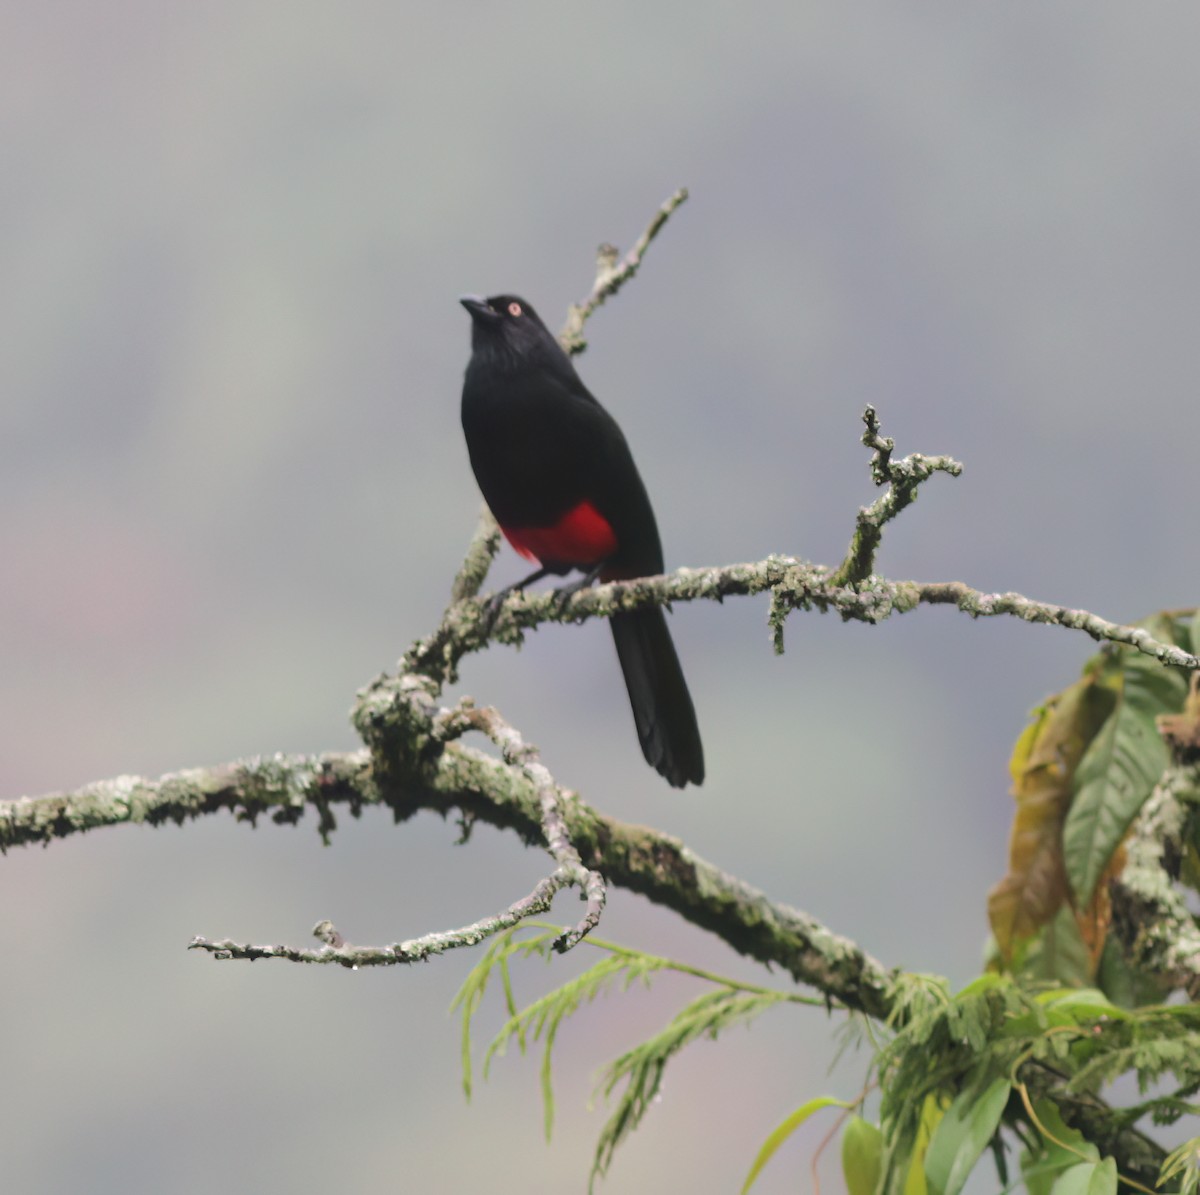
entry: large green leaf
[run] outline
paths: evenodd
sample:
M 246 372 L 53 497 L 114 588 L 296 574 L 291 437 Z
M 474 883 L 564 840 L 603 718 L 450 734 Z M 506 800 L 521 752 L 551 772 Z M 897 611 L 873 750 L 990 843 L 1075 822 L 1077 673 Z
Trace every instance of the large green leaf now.
M 925 1159 L 925 1173 L 931 1195 L 958 1195 L 968 1176 L 995 1132 L 1008 1099 L 1011 1084 L 1006 1077 L 995 1078 L 982 1092 L 974 1083 L 958 1095 L 939 1123 L 929 1144 Z
M 1044 992 L 1035 997 L 1035 1002 L 1042 1005 L 1046 1010 L 1049 1023 L 1053 1026 L 1080 1024 L 1107 1019 L 1112 1020 L 1127 1020 L 1130 1016 L 1125 1010 L 1117 1006 L 1099 989 L 1077 989 L 1073 990 L 1053 990 Z
M 1116 706 L 1083 755 L 1076 772 L 1075 795 L 1063 829 L 1063 846 L 1066 869 L 1077 909 L 1088 905 L 1098 880 L 1131 823 L 1169 762 L 1168 752 L 1155 725 L 1155 715 L 1179 709 L 1186 691 L 1186 681 L 1177 669 L 1163 667 L 1152 658 L 1132 651 L 1123 651 L 1120 658 L 1120 686 Z

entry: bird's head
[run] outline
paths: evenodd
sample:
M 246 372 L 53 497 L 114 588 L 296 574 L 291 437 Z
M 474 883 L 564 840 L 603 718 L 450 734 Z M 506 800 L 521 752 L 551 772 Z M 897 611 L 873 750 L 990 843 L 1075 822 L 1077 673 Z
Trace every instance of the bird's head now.
M 459 300 L 472 319 L 472 348 L 474 353 L 491 358 L 498 363 L 504 360 L 521 361 L 541 357 L 548 351 L 561 353 L 556 341 L 534 310 L 526 301 L 515 295 L 503 294 L 485 298 L 473 295 L 464 296 Z

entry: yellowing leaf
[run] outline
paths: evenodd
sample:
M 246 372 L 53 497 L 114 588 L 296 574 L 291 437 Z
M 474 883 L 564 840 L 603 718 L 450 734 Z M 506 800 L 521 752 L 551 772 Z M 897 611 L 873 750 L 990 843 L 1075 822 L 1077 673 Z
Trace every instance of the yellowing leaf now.
M 934 1132 L 944 1115 L 944 1107 L 934 1095 L 927 1095 L 923 1103 L 921 1117 L 911 1155 L 909 1167 L 903 1183 L 902 1195 L 927 1195 L 928 1189 L 925 1177 L 924 1163 L 929 1144 Z
M 1108 880 L 1119 876 L 1125 865 L 1126 853 L 1124 845 L 1118 845 L 1098 882 L 1086 907 L 1076 911 L 1075 916 L 1081 938 L 1087 948 L 1093 975 L 1101 957 L 1111 920 L 1112 906 Z
M 1038 712 L 1038 718 L 1019 736 L 1010 764 L 1017 807 L 1010 839 L 1008 874 L 989 892 L 988 916 L 999 949 L 1004 960 L 1011 961 L 1014 949 L 1050 920 L 1069 893 L 1062 852 L 1062 829 L 1072 798 L 1074 769 L 1116 701 L 1111 688 L 1100 681 L 1095 670 L 1048 702 Z

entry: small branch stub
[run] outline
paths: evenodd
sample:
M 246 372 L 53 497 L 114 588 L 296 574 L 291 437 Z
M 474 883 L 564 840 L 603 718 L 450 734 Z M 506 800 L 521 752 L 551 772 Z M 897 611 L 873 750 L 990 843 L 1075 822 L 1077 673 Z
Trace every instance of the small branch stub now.
M 948 456 L 927 456 L 915 453 L 893 462 L 894 440 L 882 436 L 875 408 L 868 404 L 863 415 L 864 428 L 862 443 L 873 450 L 870 468 L 876 486 L 890 485 L 889 490 L 873 503 L 859 511 L 854 534 L 845 560 L 830 578 L 833 585 L 856 585 L 866 581 L 874 570 L 875 555 L 881 542 L 883 527 L 916 499 L 919 485 L 938 471 L 959 477 L 963 465 Z

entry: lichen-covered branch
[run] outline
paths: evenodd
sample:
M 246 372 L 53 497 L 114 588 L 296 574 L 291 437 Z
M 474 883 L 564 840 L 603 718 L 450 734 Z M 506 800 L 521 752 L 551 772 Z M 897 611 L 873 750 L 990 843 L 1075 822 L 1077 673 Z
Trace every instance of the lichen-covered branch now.
M 413 734 L 414 754 L 380 773 L 367 750 L 318 756 L 276 756 L 166 775 L 160 778 L 122 777 L 72 792 L 0 803 L 0 842 L 6 847 L 49 843 L 68 834 L 133 821 L 149 824 L 178 823 L 224 810 L 251 824 L 261 817 L 288 824 L 298 821 L 308 804 L 317 809 L 322 834 L 336 830 L 335 812 L 341 807 L 356 816 L 366 807 L 385 806 L 399 823 L 424 810 L 513 831 L 526 845 L 544 846 L 544 811 L 538 786 L 528 774 L 458 742 L 438 743 L 432 717 L 421 733 Z M 860 949 L 804 913 L 775 902 L 695 854 L 675 838 L 643 826 L 630 825 L 602 815 L 571 793 L 557 807 L 566 836 L 587 869 L 603 873 L 608 883 L 640 894 L 719 936 L 741 954 L 780 967 L 848 1007 L 878 1018 L 887 1017 L 890 972 Z M 428 935 L 390 947 L 328 946 L 307 951 L 288 947 L 241 947 L 241 957 L 273 957 L 351 965 L 393 965 L 442 951 L 429 945 L 445 935 Z M 203 949 L 234 951 L 234 943 L 205 941 Z
M 1174 645 L 1156 639 L 1142 628 L 1114 623 L 1088 612 L 1009 593 L 986 593 L 959 582 L 925 582 L 887 579 L 873 574 L 860 584 L 835 584 L 830 568 L 788 556 L 770 556 L 758 562 L 701 568 L 684 568 L 670 574 L 599 586 L 580 591 L 562 603 L 551 591 L 517 591 L 507 595 L 494 619 L 481 599 L 466 600 L 450 607 L 434 634 L 414 644 L 402 661 L 402 673 L 422 675 L 440 684 L 452 677 L 461 659 L 495 641 L 517 645 L 525 632 L 548 622 L 572 623 L 644 607 L 770 593 L 772 598 L 771 624 L 778 631 L 781 617 L 797 609 L 836 613 L 843 618 L 878 624 L 891 616 L 908 613 L 923 605 L 953 605 L 972 618 L 1006 616 L 1083 631 L 1095 640 L 1126 644 L 1166 665 L 1200 669 L 1200 658 Z
M 1125 841 L 1126 863 L 1120 874 L 1110 882 L 1113 928 L 1130 961 L 1140 973 L 1157 978 L 1166 991 L 1182 988 L 1193 1002 L 1200 998 L 1200 931 L 1178 882 L 1200 808 L 1200 673 L 1194 673 L 1182 712 L 1158 717 L 1158 728 L 1171 751 L 1172 762 L 1139 813 Z
M 1125 842 L 1127 857 L 1120 876 L 1110 882 L 1113 928 L 1131 962 L 1140 974 L 1157 978 L 1166 989 L 1183 988 L 1192 1001 L 1200 999 L 1200 931 L 1177 882 L 1186 843 L 1185 835 L 1200 798 L 1200 767 L 1193 765 L 1169 767 L 1144 805 Z
M 872 448 L 871 472 L 876 483 L 890 487 L 877 501 L 858 512 L 855 534 L 845 560 L 836 569 L 776 554 L 756 563 L 696 569 L 583 589 L 564 601 L 552 592 L 513 591 L 499 605 L 475 599 L 499 541 L 489 515 L 481 522 L 454 587 L 455 600 L 432 635 L 413 644 L 402 661 L 400 675 L 421 676 L 433 682 L 434 691 L 456 678 L 460 659 L 494 641 L 519 645 L 524 632 L 546 622 L 578 622 L 635 608 L 770 592 L 768 622 L 777 652 L 782 652 L 785 620 L 795 610 L 835 611 L 843 618 L 875 623 L 923 605 L 952 604 L 972 617 L 1004 615 L 1081 630 L 1095 639 L 1127 644 L 1164 664 L 1200 669 L 1200 659 L 1173 644 L 1158 641 L 1143 628 L 1113 623 L 1089 612 L 1031 599 L 1015 593 L 985 593 L 958 582 L 891 581 L 873 573 L 883 526 L 915 501 L 920 484 L 939 471 L 957 476 L 963 467 L 950 457 L 914 453 L 894 461 L 894 441 L 883 437 L 874 407 L 865 408 L 863 443 Z
M 335 827 L 332 806 L 345 806 L 356 816 L 363 806 L 379 803 L 369 752 L 364 750 L 348 753 L 259 757 L 208 768 L 196 768 L 170 773 L 153 780 L 131 774 L 92 783 L 76 791 L 0 802 L 0 854 L 14 847 L 38 844 L 48 847 L 53 841 L 105 826 L 125 824 L 176 824 L 225 811 L 253 825 L 264 815 L 277 824 L 296 824 L 310 807 L 317 811 L 319 831 L 326 840 Z
M 302 948 L 284 945 L 258 945 L 234 942 L 228 939 L 212 940 L 197 935 L 189 944 L 189 948 L 204 951 L 221 960 L 256 960 L 273 958 L 302 963 L 336 964 L 351 968 L 419 962 L 453 949 L 478 945 L 483 940 L 528 918 L 548 911 L 557 892 L 576 881 L 566 868 L 560 868 L 537 883 L 532 892 L 496 915 L 455 930 L 425 934 L 418 938 L 383 946 L 353 946 L 327 920 L 317 924 L 312 934 L 326 944 L 318 948 Z
M 476 529 L 451 587 L 451 602 L 458 602 L 477 595 L 485 580 L 501 544 L 501 531 L 489 508 L 484 504 L 481 509 Z
M 1141 627 L 1116 624 L 1086 611 L 1033 600 L 1016 593 L 985 593 L 971 588 L 960 582 L 923 583 L 918 586 L 918 601 L 923 604 L 950 604 L 974 618 L 1010 615 L 1028 622 L 1045 623 L 1083 631 L 1095 640 L 1128 645 L 1166 665 L 1172 665 L 1193 671 L 1200 668 L 1200 658 L 1172 644 L 1157 640 Z

